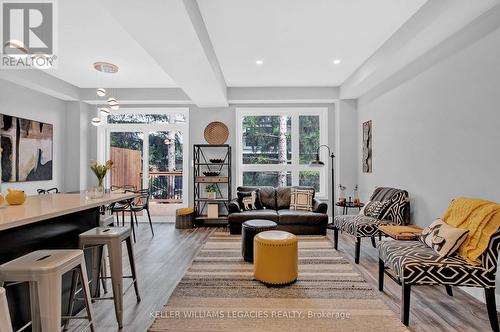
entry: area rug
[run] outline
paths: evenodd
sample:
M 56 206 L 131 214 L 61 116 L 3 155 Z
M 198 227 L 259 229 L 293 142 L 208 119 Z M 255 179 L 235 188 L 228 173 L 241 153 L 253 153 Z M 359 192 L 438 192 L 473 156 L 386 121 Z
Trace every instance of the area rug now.
M 377 291 L 372 288 L 333 247 L 329 239 L 322 236 L 299 236 L 299 276 L 297 282 L 289 286 L 269 288 L 253 279 L 253 264 L 242 261 L 240 236 L 233 236 L 225 232 L 214 232 L 208 239 L 179 283 L 162 311 L 153 313 L 156 318 L 149 331 L 372 331 L 408 331 L 395 315 L 380 298 Z

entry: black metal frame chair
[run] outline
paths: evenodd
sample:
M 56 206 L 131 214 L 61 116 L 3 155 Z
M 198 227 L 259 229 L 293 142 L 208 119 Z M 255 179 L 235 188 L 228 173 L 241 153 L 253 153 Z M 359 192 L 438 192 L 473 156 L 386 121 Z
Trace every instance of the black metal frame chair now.
M 401 311 L 401 321 L 407 326 L 409 322 L 409 314 L 411 287 L 419 285 L 445 285 L 448 295 L 453 296 L 452 286 L 480 287 L 484 289 L 488 314 L 492 331 L 499 332 L 495 295 L 495 285 L 498 255 L 500 248 L 500 228 L 491 238 L 487 249 L 481 256 L 481 265 L 471 265 L 463 258 L 457 254 L 448 257 L 442 258 L 431 248 L 419 241 L 384 241 L 379 244 L 379 291 L 383 291 L 384 275 L 386 274 L 397 283 L 402 286 Z
M 60 193 L 57 187 L 53 187 L 55 188 L 43 189 L 37 189 L 37 193 L 40 195 L 44 194 L 48 194 L 55 193 L 55 194 Z
M 154 232 L 151 218 L 149 209 L 149 205 L 150 193 L 149 189 L 142 189 L 138 191 L 135 192 L 140 194 L 138 203 L 132 202 L 131 210 L 133 211 L 136 222 L 136 225 L 138 225 L 137 216 L 137 212 L 140 212 L 144 210 L 147 212 L 150 228 L 153 236 L 154 236 Z

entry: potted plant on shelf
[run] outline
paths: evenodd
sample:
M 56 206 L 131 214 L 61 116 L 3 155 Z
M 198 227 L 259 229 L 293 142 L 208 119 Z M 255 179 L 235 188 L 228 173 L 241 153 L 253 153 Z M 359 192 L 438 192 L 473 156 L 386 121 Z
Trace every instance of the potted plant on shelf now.
M 109 160 L 104 164 L 98 164 L 96 160 L 92 160 L 90 164 L 90 167 L 93 172 L 96 176 L 98 181 L 98 186 L 96 189 L 96 196 L 102 197 L 104 193 L 104 187 L 103 182 L 108 170 L 110 169 L 113 164 L 113 160 Z
M 210 199 L 216 199 L 217 187 L 215 184 L 211 184 L 206 186 L 205 190 L 207 193 L 207 198 Z

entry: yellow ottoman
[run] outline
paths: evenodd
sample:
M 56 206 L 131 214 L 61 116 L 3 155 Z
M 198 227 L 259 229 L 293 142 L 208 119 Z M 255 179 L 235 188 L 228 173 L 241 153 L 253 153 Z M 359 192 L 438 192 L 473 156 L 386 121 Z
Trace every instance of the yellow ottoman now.
M 298 252 L 297 237 L 290 233 L 282 231 L 273 230 L 259 233 L 254 237 L 254 278 L 266 284 L 275 285 L 282 285 L 292 283 L 297 279 L 298 273 Z

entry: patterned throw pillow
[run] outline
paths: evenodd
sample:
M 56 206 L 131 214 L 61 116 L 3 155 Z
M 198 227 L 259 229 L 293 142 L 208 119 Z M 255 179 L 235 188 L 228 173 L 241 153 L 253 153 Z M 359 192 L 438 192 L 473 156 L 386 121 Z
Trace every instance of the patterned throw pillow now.
M 391 203 L 391 200 L 386 200 L 382 201 L 370 201 L 366 206 L 364 210 L 365 217 L 366 216 L 372 217 L 377 219 L 381 219 L 381 217 L 385 212 Z
M 312 203 L 314 195 L 314 190 L 310 189 L 305 189 L 291 188 L 290 210 L 297 210 L 312 211 Z
M 256 210 L 264 209 L 261 201 L 259 189 L 257 189 L 257 190 L 249 192 L 237 192 L 238 201 L 240 208 L 241 209 L 245 211 Z
M 454 253 L 466 239 L 469 231 L 464 229 L 454 227 L 447 224 L 442 220 L 438 219 L 423 230 L 419 240 L 433 249 L 442 257 L 446 257 Z
M 383 215 L 381 219 L 390 220 L 399 225 L 405 225 L 405 216 L 406 210 L 409 206 L 408 203 L 408 199 L 404 192 L 400 192 L 391 198 L 391 203 Z

